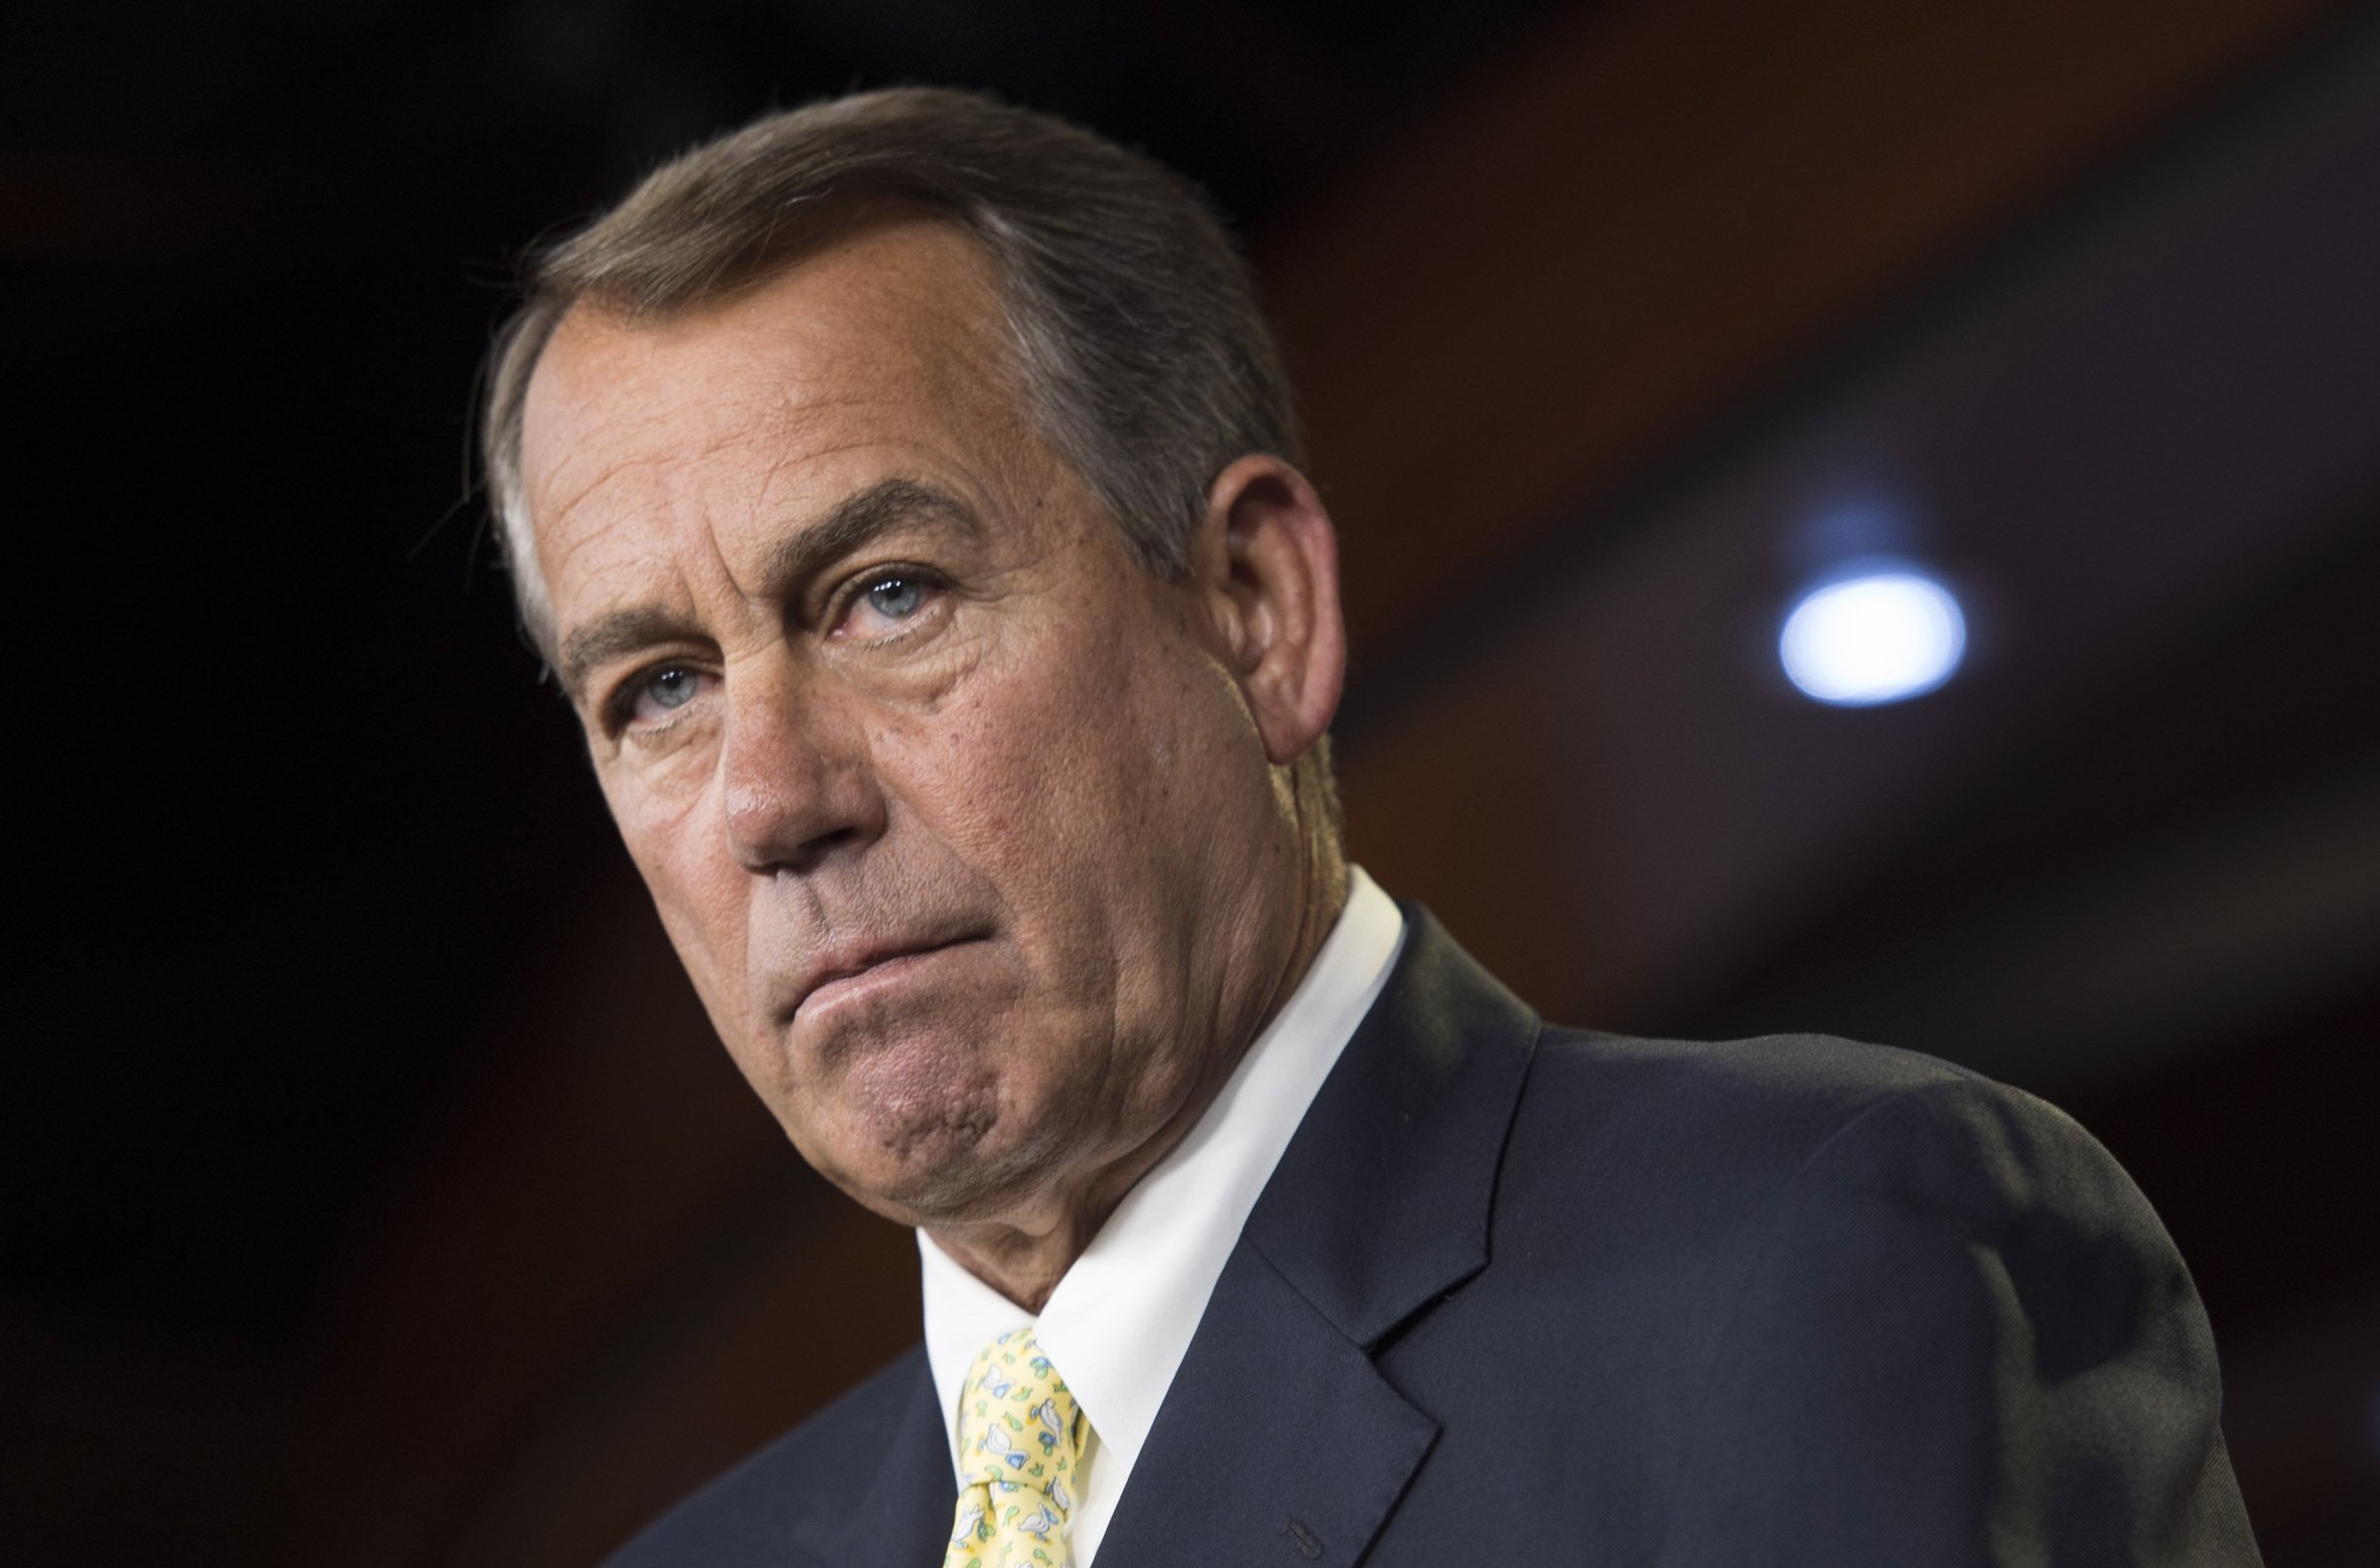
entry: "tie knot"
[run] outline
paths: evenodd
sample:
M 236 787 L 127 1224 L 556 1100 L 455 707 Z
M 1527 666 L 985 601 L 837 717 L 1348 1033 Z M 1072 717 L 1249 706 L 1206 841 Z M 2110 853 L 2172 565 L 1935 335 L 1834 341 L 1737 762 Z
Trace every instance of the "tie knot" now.
M 1045 1494 L 1061 1517 L 1072 1508 L 1072 1475 L 1085 1444 L 1085 1422 L 1074 1398 L 1037 1344 L 1030 1326 L 1002 1336 L 986 1347 L 972 1367 L 960 1404 L 961 1485 L 994 1483 L 1005 1491 L 1021 1490 Z

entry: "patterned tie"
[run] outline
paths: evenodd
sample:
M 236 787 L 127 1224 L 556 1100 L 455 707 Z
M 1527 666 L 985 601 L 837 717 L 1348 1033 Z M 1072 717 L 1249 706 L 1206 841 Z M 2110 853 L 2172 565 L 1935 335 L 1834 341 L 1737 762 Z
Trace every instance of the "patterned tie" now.
M 960 1402 L 960 1497 L 944 1568 L 1071 1568 L 1065 1528 L 1074 1504 L 1075 1474 L 1087 1435 L 1087 1421 L 1026 1327 L 999 1337 L 976 1359 Z

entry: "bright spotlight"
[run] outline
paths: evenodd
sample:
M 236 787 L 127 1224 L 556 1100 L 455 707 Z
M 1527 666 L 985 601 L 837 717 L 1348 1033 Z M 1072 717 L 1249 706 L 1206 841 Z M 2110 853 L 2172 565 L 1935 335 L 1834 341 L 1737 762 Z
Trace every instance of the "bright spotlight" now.
M 1787 676 L 1806 696 L 1843 707 L 1878 705 L 1917 696 L 1941 686 L 1960 665 L 1965 643 L 1964 621 L 1957 600 L 1945 586 L 1928 576 L 1901 566 L 1836 579 L 1807 593 L 1786 617 L 1778 651 Z

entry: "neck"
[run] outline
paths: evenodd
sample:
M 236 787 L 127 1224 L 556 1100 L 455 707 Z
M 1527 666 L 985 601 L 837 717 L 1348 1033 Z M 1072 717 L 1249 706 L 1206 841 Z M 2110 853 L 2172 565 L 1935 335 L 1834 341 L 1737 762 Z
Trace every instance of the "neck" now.
M 1216 1052 L 1192 1089 L 1153 1136 L 1140 1142 L 1128 1158 L 1096 1172 L 1084 1186 L 1051 1202 L 1041 1223 L 1019 1224 L 1011 1219 L 973 1223 L 948 1223 L 925 1228 L 934 1243 L 978 1279 L 1036 1316 L 1060 1281 L 1131 1188 L 1171 1151 L 1204 1115 L 1243 1057 L 1302 981 L 1344 907 L 1347 894 L 1346 865 L 1334 841 L 1325 840 L 1308 856 L 1278 961 L 1271 968 L 1271 984 L 1250 1025 L 1228 1051 Z

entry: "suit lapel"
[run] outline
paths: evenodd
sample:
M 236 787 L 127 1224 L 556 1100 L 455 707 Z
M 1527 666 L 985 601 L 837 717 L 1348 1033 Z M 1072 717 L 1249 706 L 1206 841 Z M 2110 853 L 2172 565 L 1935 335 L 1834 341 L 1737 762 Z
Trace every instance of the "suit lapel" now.
M 921 1354 L 913 1387 L 887 1444 L 883 1461 L 855 1509 L 820 1508 L 809 1515 L 812 1528 L 796 1530 L 796 1543 L 808 1557 L 836 1568 L 928 1568 L 942 1560 L 955 1506 L 956 1488 L 947 1435 L 930 1373 Z
M 1384 1340 L 1486 1265 L 1494 1174 L 1538 1032 L 1537 1019 L 1468 958 L 1418 906 L 1406 905 L 1406 946 L 1381 996 L 1343 1053 L 1264 1190 L 1217 1286 L 1099 1550 L 1100 1561 L 1123 1568 L 1194 1563 L 1354 1565 L 1364 1555 L 1435 1440 L 1439 1425 L 1382 1378 L 1371 1357 Z
M 1353 1564 L 1360 1558 L 1437 1435 L 1437 1422 L 1405 1401 L 1376 1372 L 1368 1356 L 1301 1296 L 1260 1253 L 1243 1245 L 1228 1264 L 1098 1552 L 1098 1564 L 1144 1568 L 1173 1564 Z

